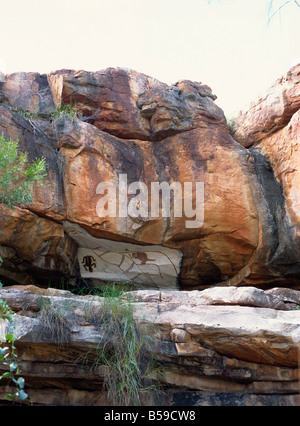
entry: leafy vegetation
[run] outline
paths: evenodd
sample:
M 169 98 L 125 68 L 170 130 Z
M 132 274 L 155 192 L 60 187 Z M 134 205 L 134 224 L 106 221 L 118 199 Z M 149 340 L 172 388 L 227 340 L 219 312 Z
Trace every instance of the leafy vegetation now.
M 1 340 L 1 335 L 0 338 L 0 361 L 3 365 L 7 367 L 7 371 L 0 375 L 0 380 L 5 379 L 9 380 L 14 382 L 16 390 L 14 394 L 7 394 L 7 399 L 11 399 L 16 397 L 22 400 L 26 400 L 28 396 L 24 390 L 25 382 L 24 378 L 19 376 L 20 374 L 20 370 L 18 366 L 18 363 L 15 344 L 15 338 L 13 334 L 10 333 L 5 335 L 5 339 Z M 12 323 L 13 316 L 13 312 L 7 304 L 7 302 L 0 298 L 0 325 L 5 319 Z M 2 284 L 0 282 L 0 289 L 2 288 Z
M 56 121 L 65 117 L 69 117 L 72 121 L 80 116 L 80 112 L 78 108 L 76 102 L 74 105 L 71 100 L 68 105 L 62 102 L 60 107 L 51 113 L 39 113 L 26 110 L 19 108 L 11 107 L 11 110 L 16 113 L 17 113 L 27 120 L 44 119 L 51 121 Z
M 234 133 L 235 129 L 235 119 L 233 118 L 227 118 L 227 125 L 231 135 Z
M 29 163 L 27 154 L 19 152 L 18 141 L 7 139 L 2 135 L 0 138 L 0 202 L 11 208 L 17 205 L 26 205 L 32 202 L 33 196 L 33 186 L 39 185 L 46 176 L 46 166 L 44 158 L 34 160 L 33 162 Z M 14 334 L 10 333 L 0 337 L 0 360 L 6 368 L 6 371 L 0 376 L 0 380 L 6 379 L 14 382 L 16 391 L 12 394 L 7 394 L 7 398 L 11 399 L 16 397 L 24 401 L 28 396 L 24 390 L 25 384 L 24 378 L 20 376 L 20 370 L 16 352 L 15 339 Z M 14 314 L 6 302 L 0 297 L 0 326 L 5 326 L 5 321 L 12 322 Z M 0 267 L 3 259 L 0 256 Z M 3 284 L 0 281 L 0 290 Z
M 92 289 L 73 286 L 69 287 L 68 281 L 62 281 L 63 286 L 77 295 L 83 295 L 88 296 L 84 305 L 83 311 L 85 321 L 92 325 L 100 332 L 101 338 L 95 350 L 87 351 L 84 357 L 83 362 L 92 368 L 100 366 L 107 367 L 104 379 L 104 385 L 108 392 L 109 401 L 114 405 L 141 405 L 145 398 L 158 398 L 162 393 L 162 388 L 159 384 L 159 376 L 163 375 L 164 369 L 161 363 L 154 359 L 153 352 L 154 341 L 153 336 L 153 326 L 148 325 L 143 321 L 134 316 L 134 299 L 131 294 L 133 283 L 112 283 Z M 58 345 L 69 345 L 73 326 L 82 321 L 75 315 L 76 303 L 71 294 L 57 304 L 52 303 L 50 299 L 41 298 L 39 317 L 41 327 L 40 332 L 42 337 L 49 339 Z M 95 307 L 94 301 L 101 303 Z
M 18 205 L 24 206 L 30 204 L 33 199 L 33 187 L 40 184 L 46 176 L 46 166 L 44 158 L 36 159 L 29 163 L 27 153 L 23 153 L 19 151 L 18 140 L 7 139 L 2 135 L 0 138 L 0 202 L 10 207 Z
M 71 100 L 69 104 L 66 104 L 62 103 L 60 107 L 56 109 L 56 110 L 53 114 L 53 119 L 56 120 L 66 117 L 68 117 L 72 120 L 76 119 L 79 115 L 79 110 L 76 103 L 73 106 L 72 102 Z
M 13 112 L 20 114 L 23 118 L 31 120 L 36 119 L 39 117 L 39 114 L 31 111 L 20 109 L 22 108 L 15 108 L 13 107 L 11 108 Z

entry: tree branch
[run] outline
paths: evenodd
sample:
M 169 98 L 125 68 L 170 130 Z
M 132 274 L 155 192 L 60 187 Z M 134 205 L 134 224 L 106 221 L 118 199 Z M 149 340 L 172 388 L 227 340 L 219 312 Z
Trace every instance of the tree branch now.
M 297 0 L 287 0 L 289 1 L 287 1 L 278 8 L 271 16 L 268 20 L 268 23 L 270 23 L 271 19 L 284 7 L 288 4 L 292 2 L 293 1 L 294 1 L 299 8 L 300 6 L 300 5 Z M 274 2 L 271 2 L 271 5 L 270 10 L 272 7 L 272 3 Z

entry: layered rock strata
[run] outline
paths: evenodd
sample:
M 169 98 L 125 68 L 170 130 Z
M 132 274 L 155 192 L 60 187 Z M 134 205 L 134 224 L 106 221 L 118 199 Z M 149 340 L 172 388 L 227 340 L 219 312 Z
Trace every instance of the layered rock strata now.
M 295 309 L 300 300 L 300 291 L 280 288 L 265 291 L 252 287 L 242 288 L 214 288 L 201 291 L 182 292 L 149 290 L 130 293 L 135 318 L 140 324 L 145 323 L 152 331 L 153 342 L 148 349 L 161 366 L 159 376 L 155 376 L 165 387 L 165 392 L 155 399 L 149 394 L 144 400 L 144 405 L 283 405 L 294 406 L 299 404 L 299 375 L 300 311 Z M 74 296 L 70 292 L 52 289 L 44 290 L 33 286 L 25 287 L 1 289 L 0 295 L 16 313 L 11 324 L 6 324 L 6 331 L 14 330 L 20 366 L 26 382 L 26 391 L 35 405 L 109 405 L 111 401 L 107 397 L 107 390 L 103 384 L 108 367 L 97 364 L 90 359 L 91 364 L 87 366 L 84 360 L 93 353 L 96 357 L 101 345 L 109 343 L 103 340 L 103 325 L 92 320 L 91 315 L 100 315 L 104 299 L 94 296 Z M 47 305 L 59 314 L 65 329 L 47 332 L 47 322 L 42 308 Z M 0 388 L 0 398 L 4 405 L 6 392 L 12 389 L 3 381 Z M 128 298 L 129 294 L 125 293 L 123 297 Z

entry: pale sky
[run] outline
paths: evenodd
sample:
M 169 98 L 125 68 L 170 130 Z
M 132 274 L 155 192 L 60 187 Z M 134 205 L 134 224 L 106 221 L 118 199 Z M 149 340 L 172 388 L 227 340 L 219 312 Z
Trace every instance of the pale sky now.
M 292 3 L 288 5 L 267 24 L 267 0 L 212 0 L 209 5 L 207 0 L 25 0 L 0 0 L 1 14 L 0 37 L 0 68 L 5 74 L 20 71 L 34 71 L 45 73 L 63 68 L 94 71 L 112 67 L 125 67 L 147 74 L 169 84 L 185 79 L 201 82 L 210 86 L 218 98 L 216 102 L 228 117 L 254 99 L 293 65 L 300 62 L 300 9 Z

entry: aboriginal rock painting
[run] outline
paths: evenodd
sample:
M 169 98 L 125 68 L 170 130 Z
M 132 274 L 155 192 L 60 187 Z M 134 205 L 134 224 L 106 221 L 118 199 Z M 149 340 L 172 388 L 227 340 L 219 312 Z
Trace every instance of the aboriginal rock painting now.
M 102 280 L 113 281 L 130 281 L 147 286 L 158 288 L 176 288 L 176 283 L 179 272 L 179 259 L 172 256 L 168 253 L 164 252 L 164 249 L 146 252 L 144 247 L 143 251 L 123 252 L 102 251 L 93 249 L 79 248 L 78 255 L 80 260 L 81 272 L 82 277 L 98 278 Z
M 83 278 L 90 278 L 96 281 L 133 282 L 142 288 L 150 288 L 177 289 L 177 278 L 179 274 L 182 255 L 180 251 L 158 245 L 149 245 L 145 246 L 122 242 L 118 242 L 106 239 L 96 238 L 75 224 L 65 223 L 64 226 L 67 233 L 78 244 L 78 260 L 80 268 L 80 273 Z
M 84 265 L 85 270 L 91 272 L 91 273 L 93 272 L 93 268 L 97 266 L 96 265 L 95 260 L 93 256 L 84 256 L 82 261 L 81 264 Z

